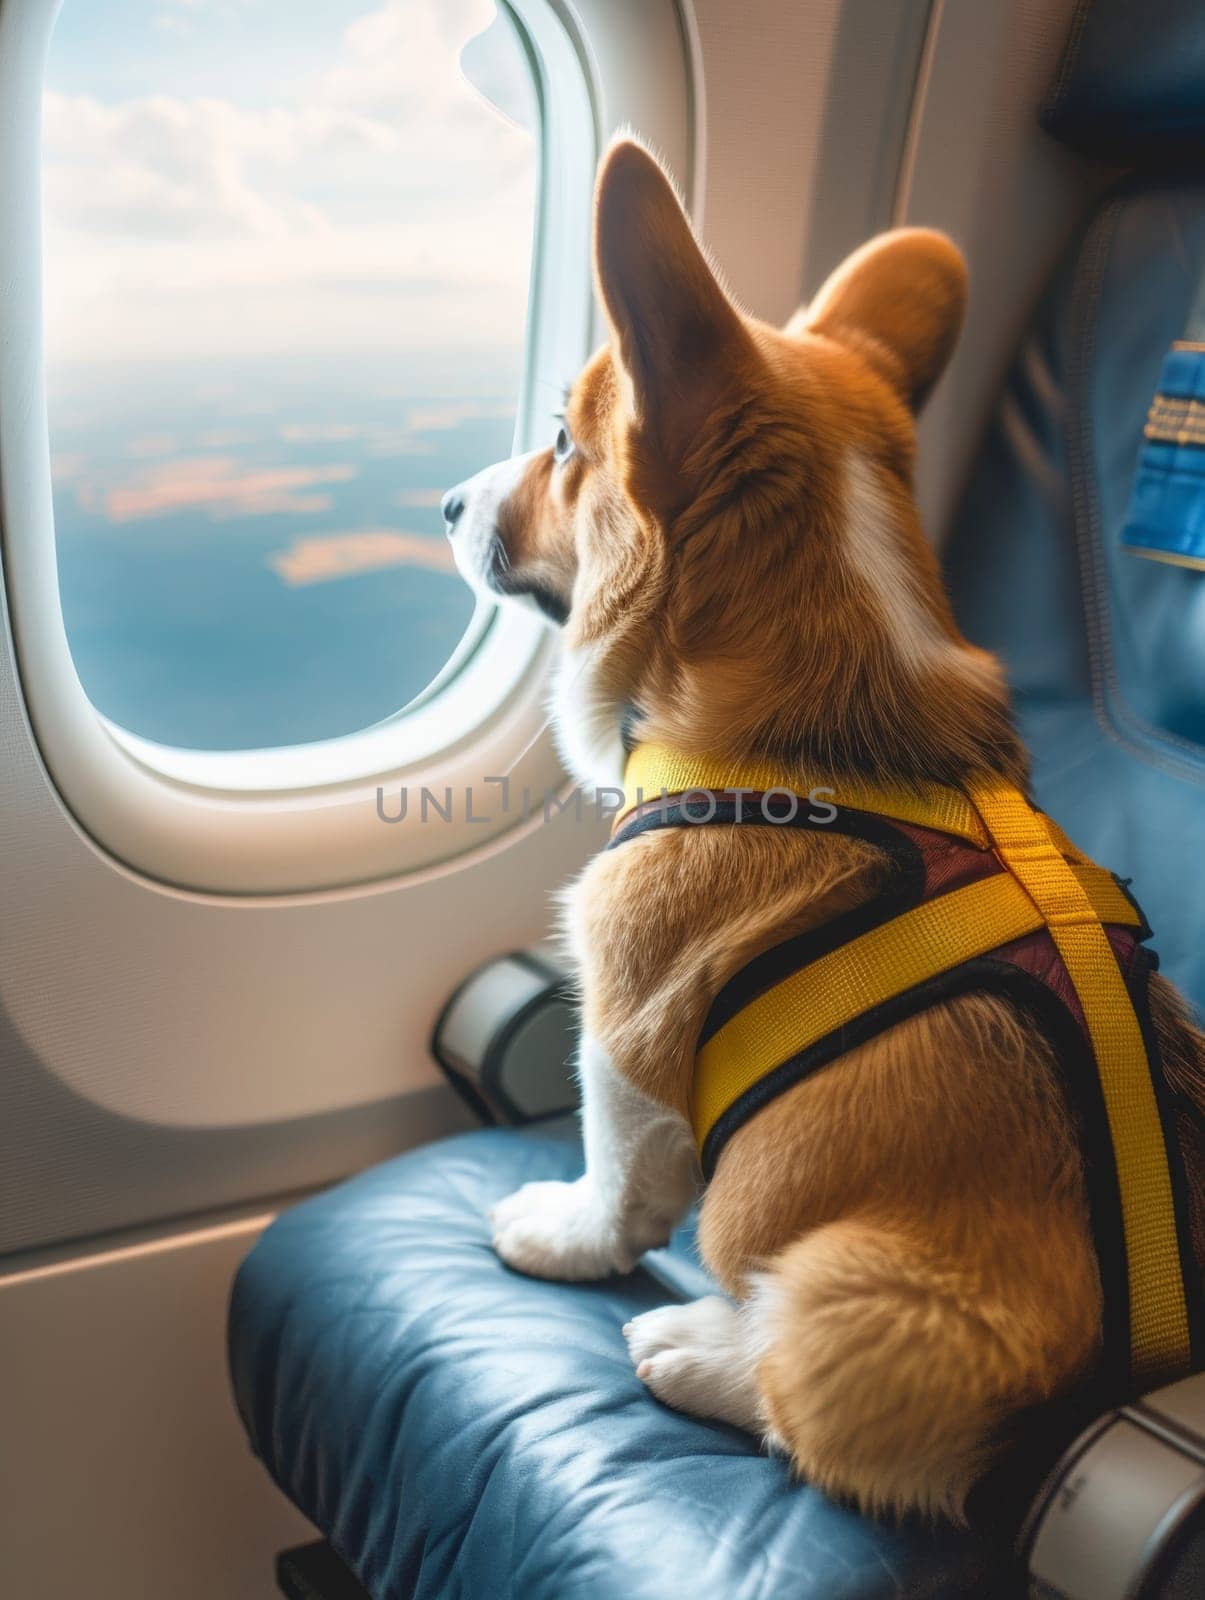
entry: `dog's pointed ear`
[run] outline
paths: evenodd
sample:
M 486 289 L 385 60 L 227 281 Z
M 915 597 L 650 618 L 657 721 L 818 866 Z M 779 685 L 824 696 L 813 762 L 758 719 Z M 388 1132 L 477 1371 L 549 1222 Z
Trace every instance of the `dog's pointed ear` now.
M 600 166 L 595 195 L 594 261 L 598 293 L 613 334 L 613 348 L 630 387 L 630 401 L 637 423 L 656 434 L 659 446 L 668 452 L 689 437 L 696 418 L 731 372 L 730 357 L 749 343 L 739 316 L 716 279 L 696 239 L 669 178 L 653 156 L 636 141 L 623 138 L 610 147 Z
M 943 371 L 961 330 L 967 295 L 967 271 L 961 252 L 946 235 L 929 229 L 901 228 L 878 236 L 854 252 L 826 281 L 810 305 L 796 314 L 786 328 L 789 333 L 809 331 L 828 336 L 858 351 L 890 381 L 911 407 L 918 409 Z

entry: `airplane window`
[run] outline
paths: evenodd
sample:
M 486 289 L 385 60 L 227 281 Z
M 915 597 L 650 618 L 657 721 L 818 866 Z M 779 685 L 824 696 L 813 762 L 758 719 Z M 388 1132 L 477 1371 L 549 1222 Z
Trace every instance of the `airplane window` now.
M 49 418 L 60 587 L 69 640 L 81 684 L 98 710 L 131 732 L 171 746 L 233 750 L 299 744 L 354 732 L 399 712 L 455 670 L 489 622 L 454 572 L 438 506 L 441 490 L 510 451 L 521 377 L 538 165 L 538 110 L 532 74 L 513 17 L 490 0 L 331 0 L 309 5 L 216 0 L 66 0 L 52 41 L 44 104 L 45 306 Z

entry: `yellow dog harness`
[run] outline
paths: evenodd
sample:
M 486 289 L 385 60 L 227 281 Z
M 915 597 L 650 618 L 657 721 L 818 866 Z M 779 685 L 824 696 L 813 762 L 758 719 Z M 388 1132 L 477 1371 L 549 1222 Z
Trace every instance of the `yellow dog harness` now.
M 770 1100 L 815 1070 L 898 1021 L 957 993 L 996 988 L 1027 1008 L 1055 1047 L 1082 1130 L 1095 1236 L 1106 1306 L 1105 1358 L 1126 1388 L 1147 1388 L 1205 1364 L 1199 1267 L 1190 1244 L 1187 1176 L 1171 1123 L 1172 1093 L 1163 1076 L 1146 1009 L 1147 982 L 1156 960 L 1142 945 L 1150 930 L 1122 883 L 1084 856 L 1016 787 L 995 776 L 976 777 L 963 792 L 936 786 L 895 790 L 850 782 L 803 793 L 797 782 L 771 766 L 685 758 L 654 746 L 638 744 L 628 760 L 624 808 L 615 822 L 612 847 L 652 829 L 696 825 L 773 824 L 817 828 L 858 836 L 885 849 L 895 869 L 875 901 L 754 957 L 718 994 L 699 1038 L 691 1116 L 708 1177 L 729 1137 Z

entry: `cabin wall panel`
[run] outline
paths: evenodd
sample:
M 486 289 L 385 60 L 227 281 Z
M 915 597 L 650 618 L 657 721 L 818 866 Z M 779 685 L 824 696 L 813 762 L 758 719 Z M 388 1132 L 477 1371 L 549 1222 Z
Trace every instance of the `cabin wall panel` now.
M 230 1397 L 226 1373 L 224 1324 L 229 1287 L 238 1264 L 269 1218 L 261 1216 L 0 1279 L 0 1365 L 4 1393 L 0 1520 L 0 1595 L 24 1600 L 268 1600 L 275 1592 L 272 1574 L 275 1551 L 318 1536 L 270 1482 L 249 1450 Z

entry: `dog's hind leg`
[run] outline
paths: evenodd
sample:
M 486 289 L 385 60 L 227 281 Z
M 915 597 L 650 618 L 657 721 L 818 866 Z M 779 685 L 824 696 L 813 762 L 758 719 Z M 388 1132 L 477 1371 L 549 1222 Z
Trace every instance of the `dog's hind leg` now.
M 663 1403 L 694 1416 L 724 1421 L 759 1435 L 767 1432 L 757 1381 L 757 1364 L 765 1351 L 747 1307 L 739 1307 L 719 1296 L 710 1296 L 690 1303 L 668 1305 L 638 1316 L 622 1329 L 638 1376 Z
M 937 1255 L 921 1233 L 862 1219 L 845 1219 L 817 1228 L 787 1247 L 756 1280 L 748 1311 L 763 1351 L 756 1374 L 763 1414 L 808 1482 L 858 1503 L 867 1513 L 912 1511 L 961 1518 L 966 1495 L 1000 1449 L 1002 1426 L 1013 1413 L 1065 1390 L 1095 1359 L 1099 1340 L 1100 1292 L 1095 1261 L 1078 1217 L 1037 1213 L 997 1221 L 996 1235 L 967 1216 L 968 1230 L 980 1237 L 957 1254 Z

